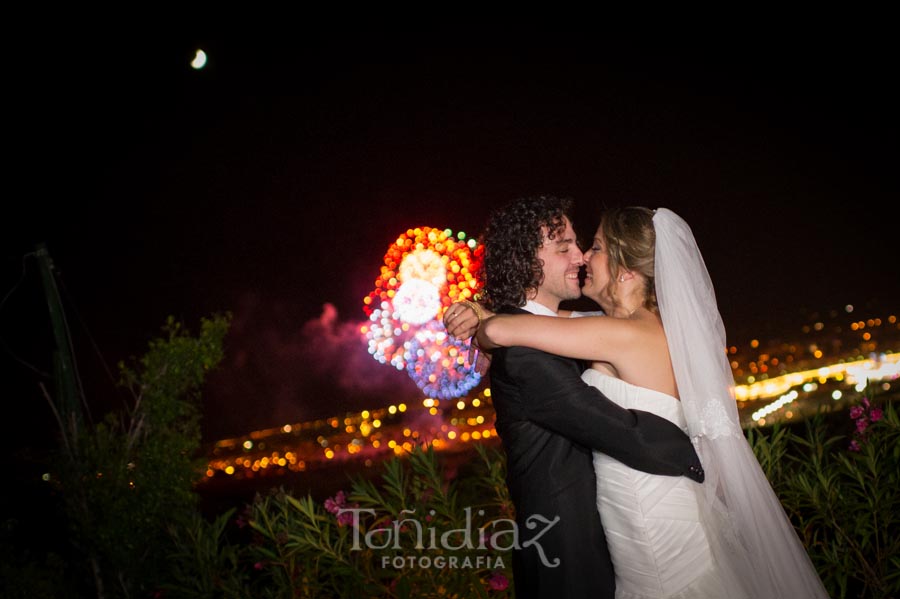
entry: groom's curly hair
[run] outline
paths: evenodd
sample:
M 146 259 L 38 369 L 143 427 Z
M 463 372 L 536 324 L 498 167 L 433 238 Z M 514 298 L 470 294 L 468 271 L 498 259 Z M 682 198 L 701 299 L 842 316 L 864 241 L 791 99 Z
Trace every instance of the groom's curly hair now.
M 491 215 L 482 238 L 485 249 L 483 266 L 484 282 L 484 299 L 491 310 L 523 306 L 530 292 L 536 291 L 543 282 L 543 262 L 537 258 L 537 253 L 542 244 L 544 235 L 543 227 L 547 228 L 551 240 L 564 229 L 564 218 L 571 220 L 572 200 L 568 198 L 559 198 L 552 196 L 533 196 L 517 200 L 496 211 Z

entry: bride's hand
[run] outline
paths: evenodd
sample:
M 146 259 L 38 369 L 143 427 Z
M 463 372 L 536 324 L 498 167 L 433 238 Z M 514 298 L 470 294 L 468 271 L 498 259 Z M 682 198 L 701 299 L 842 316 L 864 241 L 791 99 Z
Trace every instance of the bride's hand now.
M 473 337 L 477 331 L 482 321 L 494 315 L 495 314 L 478 304 L 467 300 L 454 303 L 446 310 L 443 319 L 443 323 L 448 333 L 453 337 L 459 339 L 467 339 Z

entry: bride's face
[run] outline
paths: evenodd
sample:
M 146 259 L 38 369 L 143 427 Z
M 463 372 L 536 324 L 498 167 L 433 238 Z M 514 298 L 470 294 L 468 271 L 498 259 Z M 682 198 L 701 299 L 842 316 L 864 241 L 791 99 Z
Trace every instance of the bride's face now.
M 584 254 L 584 258 L 586 266 L 586 276 L 582 293 L 597 302 L 603 304 L 601 300 L 606 294 L 612 276 L 609 271 L 607 247 L 601 231 L 598 228 L 591 246 Z

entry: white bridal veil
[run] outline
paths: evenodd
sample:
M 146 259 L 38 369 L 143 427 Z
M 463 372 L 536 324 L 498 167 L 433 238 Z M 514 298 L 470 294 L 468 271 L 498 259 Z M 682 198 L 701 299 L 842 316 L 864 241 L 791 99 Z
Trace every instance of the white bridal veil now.
M 712 283 L 691 230 L 685 221 L 668 209 L 658 209 L 653 218 L 656 237 L 655 254 L 655 284 L 660 313 L 668 343 L 679 393 L 691 437 L 706 472 L 705 484 L 697 486 L 700 496 L 701 512 L 714 555 L 729 576 L 751 597 L 797 599 L 828 597 L 807 553 L 764 474 L 741 430 L 733 390 L 734 381 L 724 349 L 726 345 L 724 325 L 718 310 Z

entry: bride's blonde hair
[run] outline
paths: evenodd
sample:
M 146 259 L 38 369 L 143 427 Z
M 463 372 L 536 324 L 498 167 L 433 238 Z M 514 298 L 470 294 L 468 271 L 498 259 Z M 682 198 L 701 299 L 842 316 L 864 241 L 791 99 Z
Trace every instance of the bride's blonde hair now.
M 644 307 L 658 315 L 658 305 L 655 290 L 655 230 L 653 224 L 654 210 L 642 207 L 626 207 L 608 210 L 602 217 L 600 229 L 606 244 L 608 256 L 608 264 L 611 277 L 609 292 L 610 298 L 614 297 L 612 293 L 616 288 L 620 272 L 625 270 L 639 273 L 643 276 L 645 284 Z

